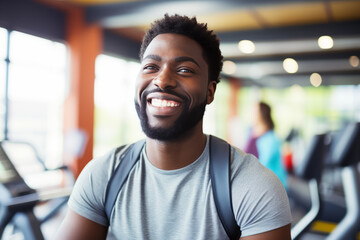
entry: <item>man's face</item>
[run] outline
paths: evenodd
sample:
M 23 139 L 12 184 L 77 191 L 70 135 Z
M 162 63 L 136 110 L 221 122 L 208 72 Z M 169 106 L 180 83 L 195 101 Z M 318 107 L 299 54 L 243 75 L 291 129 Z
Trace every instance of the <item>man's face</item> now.
M 135 103 L 137 112 L 140 118 L 143 130 L 148 137 L 160 140 L 170 140 L 178 137 L 185 133 L 196 125 L 201 123 L 206 104 L 212 103 L 216 84 L 215 82 L 208 83 L 208 66 L 202 54 L 202 48 L 197 42 L 185 36 L 177 34 L 160 34 L 153 39 L 147 48 L 144 53 L 140 71 L 137 78 L 135 98 Z

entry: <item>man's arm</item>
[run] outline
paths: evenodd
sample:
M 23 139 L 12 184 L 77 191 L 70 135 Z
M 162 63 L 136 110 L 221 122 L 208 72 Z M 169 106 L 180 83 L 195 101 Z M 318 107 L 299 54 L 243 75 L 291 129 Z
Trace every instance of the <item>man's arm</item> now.
M 108 228 L 105 226 L 99 224 L 88 219 L 83 217 L 70 209 L 68 209 L 67 213 L 64 220 L 60 226 L 55 237 L 55 240 L 84 240 L 82 239 L 91 240 L 105 240 L 107 235 Z
M 282 227 L 266 232 L 259 234 L 254 235 L 245 237 L 241 237 L 240 240 L 283 240 L 291 240 L 291 225 L 289 224 L 287 225 Z

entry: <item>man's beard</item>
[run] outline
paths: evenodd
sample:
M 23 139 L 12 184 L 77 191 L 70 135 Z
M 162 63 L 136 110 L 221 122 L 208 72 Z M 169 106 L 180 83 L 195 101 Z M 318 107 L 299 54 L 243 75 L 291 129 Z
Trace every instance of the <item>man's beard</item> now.
M 163 141 L 176 139 L 186 133 L 195 126 L 198 122 L 202 120 L 205 110 L 207 101 L 206 100 L 202 103 L 189 110 L 190 100 L 186 97 L 173 92 L 173 91 L 166 90 L 162 91 L 157 89 L 150 92 L 145 92 L 142 94 L 141 103 L 142 109 L 139 104 L 135 99 L 135 105 L 138 116 L 139 116 L 143 132 L 145 133 L 147 137 L 158 140 Z M 173 126 L 167 127 L 151 127 L 149 123 L 148 117 L 146 113 L 147 99 L 147 95 L 152 92 L 162 92 L 172 94 L 181 97 L 184 105 L 182 113 L 174 123 Z

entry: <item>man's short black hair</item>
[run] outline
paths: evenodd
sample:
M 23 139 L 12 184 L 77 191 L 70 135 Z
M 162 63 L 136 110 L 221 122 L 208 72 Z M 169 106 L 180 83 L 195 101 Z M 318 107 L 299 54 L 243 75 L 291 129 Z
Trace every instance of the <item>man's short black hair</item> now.
M 219 78 L 220 72 L 222 68 L 223 62 L 222 63 L 223 57 L 219 48 L 219 40 L 212 30 L 207 30 L 207 24 L 198 23 L 196 17 L 190 18 L 186 16 L 181 16 L 176 14 L 172 16 L 165 14 L 163 18 L 156 21 L 152 24 L 150 28 L 145 35 L 142 43 L 139 56 L 141 61 L 144 53 L 150 43 L 157 35 L 167 33 L 174 33 L 183 35 L 188 37 L 194 40 L 202 47 L 203 53 L 204 58 L 208 65 L 209 71 L 209 82 L 214 81 L 219 82 Z

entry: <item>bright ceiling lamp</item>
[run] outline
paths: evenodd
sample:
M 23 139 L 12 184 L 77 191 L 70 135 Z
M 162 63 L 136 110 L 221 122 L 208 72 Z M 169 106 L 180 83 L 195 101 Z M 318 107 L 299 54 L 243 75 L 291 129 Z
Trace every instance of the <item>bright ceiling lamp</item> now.
M 255 50 L 255 45 L 252 41 L 248 40 L 241 40 L 238 44 L 239 50 L 244 53 L 246 54 L 250 54 L 254 52 Z
M 349 58 L 349 62 L 352 67 L 358 67 L 359 65 L 359 58 L 356 56 L 352 56 Z
M 224 61 L 223 65 L 223 69 L 222 69 L 225 74 L 234 74 L 236 71 L 236 64 L 234 62 L 230 61 Z
M 283 62 L 283 67 L 286 72 L 291 73 L 296 73 L 298 70 L 298 65 L 297 61 L 291 58 L 286 58 Z
M 318 73 L 312 73 L 310 77 L 310 83 L 315 87 L 319 87 L 321 85 L 322 81 L 321 75 Z
M 332 37 L 328 36 L 320 36 L 318 40 L 318 44 L 321 49 L 328 49 L 332 48 L 334 43 L 333 42 L 333 41 Z

